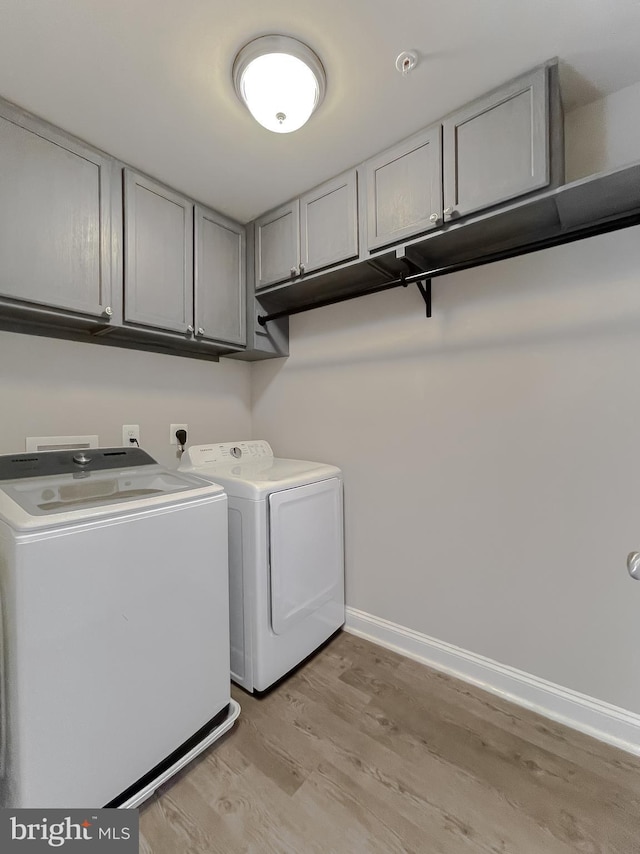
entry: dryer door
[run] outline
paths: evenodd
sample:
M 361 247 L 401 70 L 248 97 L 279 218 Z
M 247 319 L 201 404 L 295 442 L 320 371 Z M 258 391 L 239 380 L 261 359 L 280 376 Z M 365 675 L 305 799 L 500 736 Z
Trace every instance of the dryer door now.
M 270 538 L 271 619 L 273 632 L 281 636 L 332 599 L 342 600 L 344 585 L 343 517 L 342 506 L 342 483 L 337 477 L 273 493 L 269 496 Z

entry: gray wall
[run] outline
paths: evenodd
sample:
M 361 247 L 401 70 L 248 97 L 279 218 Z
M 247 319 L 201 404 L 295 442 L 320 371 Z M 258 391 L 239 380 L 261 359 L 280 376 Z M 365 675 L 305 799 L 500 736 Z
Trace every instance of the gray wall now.
M 572 181 L 599 171 L 637 161 L 640 157 L 640 81 L 611 95 L 580 107 L 567 115 L 565 123 L 565 142 L 567 151 L 566 182 Z
M 422 300 L 415 292 L 393 291 L 291 318 L 291 358 L 253 365 L 254 436 L 269 439 L 278 455 L 332 462 L 344 469 L 348 605 L 636 712 L 640 712 L 640 681 L 637 677 L 637 651 L 640 647 L 640 585 L 629 579 L 625 564 L 627 552 L 640 546 L 640 228 L 634 229 L 434 281 L 434 318 L 426 321 Z
M 173 467 L 177 465 L 176 449 L 168 444 L 170 423 L 188 423 L 190 443 L 206 443 L 214 436 L 229 440 L 251 437 L 250 396 L 250 368 L 248 364 L 227 360 L 215 363 L 153 353 L 4 332 L 0 332 L 0 373 L 1 383 L 0 454 L 25 450 L 25 436 L 84 434 L 99 434 L 101 446 L 121 445 L 122 424 L 137 423 L 141 429 L 141 445 L 162 463 Z

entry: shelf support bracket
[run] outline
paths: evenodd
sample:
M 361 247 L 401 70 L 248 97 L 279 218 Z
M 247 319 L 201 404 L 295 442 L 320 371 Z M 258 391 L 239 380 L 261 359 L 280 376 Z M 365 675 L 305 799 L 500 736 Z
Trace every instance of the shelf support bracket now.
M 426 308 L 426 318 L 432 318 L 432 303 L 431 278 L 426 278 L 422 281 L 414 281 L 417 287 L 424 300 Z M 402 287 L 406 288 L 409 283 L 406 279 L 406 273 L 400 273 L 400 283 Z
M 423 298 L 426 306 L 426 318 L 432 318 L 432 296 L 431 279 L 427 277 L 423 282 L 419 281 L 416 282 L 417 287 Z
M 414 281 L 424 300 L 426 307 L 426 318 L 432 318 L 431 279 L 426 277 L 421 281 Z M 413 258 L 408 255 L 406 248 L 403 248 L 402 255 L 398 249 L 398 258 L 406 264 L 410 271 L 417 274 L 424 269 L 424 265 L 419 265 Z M 407 283 L 405 282 L 406 274 L 401 272 L 400 277 L 403 287 L 407 287 Z

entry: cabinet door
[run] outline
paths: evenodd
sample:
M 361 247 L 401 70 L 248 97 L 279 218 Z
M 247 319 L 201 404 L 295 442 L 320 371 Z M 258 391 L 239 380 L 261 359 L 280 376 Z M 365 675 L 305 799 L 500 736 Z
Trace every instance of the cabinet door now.
M 309 272 L 357 257 L 358 247 L 357 172 L 353 169 L 306 194 L 300 198 L 301 250 L 301 273 Z
M 193 323 L 193 206 L 191 202 L 157 183 L 126 168 L 125 172 L 125 320 L 171 331 L 186 332 Z
M 445 218 L 449 219 L 500 203 L 549 184 L 549 125 L 547 69 L 543 66 L 463 108 L 444 121 L 444 166 Z
M 245 228 L 238 224 L 200 206 L 195 207 L 195 320 L 196 334 L 208 339 L 242 345 L 246 344 L 245 301 L 246 280 L 245 271 Z
M 111 301 L 111 196 L 112 160 L 52 130 L 47 139 L 47 129 L 34 122 L 24 124 L 0 116 L 0 296 L 100 316 L 104 314 Z
M 260 217 L 255 224 L 255 253 L 256 289 L 295 277 L 299 273 L 300 253 L 299 228 L 299 201 L 294 200 Z
M 406 140 L 367 162 L 365 166 L 367 179 L 368 246 L 370 250 L 396 242 L 440 225 L 442 214 L 442 158 L 441 125 L 436 125 Z

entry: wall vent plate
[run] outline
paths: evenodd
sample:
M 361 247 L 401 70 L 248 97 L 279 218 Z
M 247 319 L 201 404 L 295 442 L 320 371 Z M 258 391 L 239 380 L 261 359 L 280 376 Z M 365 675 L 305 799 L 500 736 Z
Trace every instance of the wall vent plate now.
M 55 450 L 64 450 L 94 448 L 99 447 L 99 439 L 98 435 L 87 435 L 83 436 L 58 436 L 36 437 L 26 437 L 25 449 L 27 452 Z

